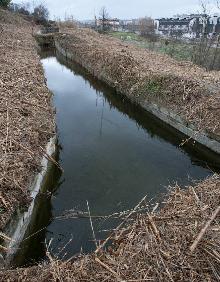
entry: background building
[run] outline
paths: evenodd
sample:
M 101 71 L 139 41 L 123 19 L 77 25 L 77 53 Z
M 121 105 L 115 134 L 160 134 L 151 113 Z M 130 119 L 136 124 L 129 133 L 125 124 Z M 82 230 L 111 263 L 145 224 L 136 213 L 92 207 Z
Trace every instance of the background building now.
M 220 34 L 220 17 L 219 15 L 209 16 L 205 14 L 190 14 L 192 15 L 175 16 L 177 17 L 169 18 L 164 18 L 158 19 L 155 21 L 157 32 L 158 34 L 171 36 L 174 35 L 179 35 L 185 37 L 195 38 L 196 37 L 200 37 L 201 34 L 213 35 L 214 34 Z

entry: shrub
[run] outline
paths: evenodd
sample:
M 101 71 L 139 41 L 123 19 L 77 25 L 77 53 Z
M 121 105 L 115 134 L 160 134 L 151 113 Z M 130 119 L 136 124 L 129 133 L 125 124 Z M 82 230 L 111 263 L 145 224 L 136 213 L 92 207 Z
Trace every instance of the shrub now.
M 12 0 L 0 0 L 0 7 L 2 7 L 7 8 L 9 5 L 11 1 Z

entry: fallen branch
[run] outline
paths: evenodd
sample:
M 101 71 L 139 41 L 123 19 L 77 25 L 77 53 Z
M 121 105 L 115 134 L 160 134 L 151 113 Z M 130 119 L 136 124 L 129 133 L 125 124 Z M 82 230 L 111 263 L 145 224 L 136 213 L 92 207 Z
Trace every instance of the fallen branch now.
M 153 218 L 149 213 L 148 218 L 149 216 L 149 222 L 153 230 L 153 232 L 155 235 L 158 241 L 161 243 L 162 239 L 161 241 L 160 233 L 157 228 L 153 220 Z
M 119 225 L 118 226 L 113 233 L 111 233 L 109 237 L 100 245 L 98 249 L 96 249 L 95 253 L 98 253 L 106 244 L 112 237 L 115 233 L 116 231 L 120 230 L 123 225 L 124 224 L 125 224 L 130 217 L 139 207 L 146 199 L 147 196 L 145 196 L 137 205 L 126 217 L 123 222 Z
M 12 239 L 1 232 L 0 233 L 0 238 L 1 238 L 10 242 L 11 240 Z
M 202 229 L 197 237 L 193 243 L 190 248 L 191 253 L 193 253 L 198 245 L 202 239 L 202 238 L 207 230 L 211 224 L 213 222 L 220 211 L 220 207 L 219 205 L 212 215 L 209 221 L 207 221 L 207 222 L 203 229 Z
M 56 162 L 56 160 L 46 153 L 44 149 L 40 146 L 41 149 L 47 159 L 53 163 L 59 168 L 62 173 L 64 172 L 64 171 L 61 166 L 60 166 L 58 162 Z
M 5 247 L 1 245 L 0 244 L 0 249 L 1 249 L 6 252 L 9 250 Z
M 93 235 L 94 243 L 95 241 L 96 248 L 98 248 L 97 240 L 96 239 L 93 225 L 91 217 L 89 205 L 88 201 L 86 201 L 88 210 L 89 218 L 92 231 Z
M 122 282 L 123 281 L 115 271 L 111 269 L 111 268 L 101 261 L 100 261 L 96 256 L 95 261 L 98 263 L 107 270 L 114 275 L 117 279 L 117 280 Z

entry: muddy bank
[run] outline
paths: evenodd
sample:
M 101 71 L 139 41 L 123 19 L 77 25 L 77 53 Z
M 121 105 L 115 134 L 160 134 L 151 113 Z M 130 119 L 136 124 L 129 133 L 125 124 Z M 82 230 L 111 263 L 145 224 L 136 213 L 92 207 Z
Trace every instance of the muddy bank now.
M 22 213 L 29 207 L 35 194 L 30 190 L 34 185 L 35 176 L 43 170 L 44 166 L 42 160 L 46 155 L 46 147 L 50 140 L 54 140 L 55 132 L 54 112 L 51 102 L 51 94 L 47 88 L 45 82 L 44 75 L 39 56 L 37 55 L 36 44 L 32 34 L 34 27 L 19 16 L 0 9 L 0 44 L 1 48 L 0 57 L 0 91 L 1 95 L 0 104 L 0 160 L 0 232 L 4 232 L 6 227 L 10 229 L 10 220 L 14 217 L 17 212 Z M 2 254 L 7 250 L 1 247 Z
M 188 62 L 178 62 L 167 56 L 155 53 L 125 44 L 118 40 L 107 36 L 101 35 L 93 31 L 85 29 L 70 29 L 65 33 L 55 37 L 55 44 L 58 51 L 68 58 L 77 62 L 87 69 L 92 74 L 142 106 L 144 108 L 179 131 L 192 138 L 215 152 L 220 153 L 220 113 L 219 109 L 220 105 L 220 81 L 218 72 L 207 72 L 203 69 L 195 66 Z

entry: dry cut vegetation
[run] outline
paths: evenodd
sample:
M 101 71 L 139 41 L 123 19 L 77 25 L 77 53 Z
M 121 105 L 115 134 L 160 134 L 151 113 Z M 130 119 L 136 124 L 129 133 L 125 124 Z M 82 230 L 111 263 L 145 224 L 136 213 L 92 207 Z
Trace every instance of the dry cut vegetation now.
M 141 214 L 134 212 L 145 204 L 143 200 L 135 209 L 127 214 L 119 228 L 109 237 L 113 242 L 111 247 L 105 248 L 105 244 L 107 240 L 99 246 L 95 253 L 63 262 L 53 259 L 49 253 L 50 263 L 25 269 L 10 270 L 0 273 L 1 281 L 57 281 L 122 281 L 180 281 L 189 282 L 220 281 L 220 275 L 220 179 L 218 175 L 189 187 L 184 190 L 178 186 L 174 187 L 170 187 L 169 195 L 164 201 L 162 209 L 158 212 L 154 209 L 153 211 Z
M 168 195 L 157 212 L 158 207 L 143 213 L 136 211 L 147 206 L 144 199 L 134 209 L 125 215 L 121 225 L 103 242 L 99 243 L 95 253 L 88 255 L 83 255 L 64 262 L 55 259 L 48 253 L 49 262 L 28 268 L 0 271 L 0 281 L 97 281 L 125 281 L 129 282 L 142 281 L 220 281 L 220 179 L 218 175 L 182 190 L 179 186 L 171 187 Z M 0 159 L 0 205 L 0 223 L 2 228 L 18 206 L 28 202 L 28 187 L 32 181 L 33 172 L 39 170 L 39 161 L 43 154 L 44 145 L 54 133 L 53 114 L 50 104 L 50 96 L 44 84 L 43 72 L 35 52 L 30 28 L 23 21 L 6 23 L 7 17 L 0 23 L 1 33 L 1 44 L 0 63 L 1 67 L 0 86 L 1 99 L 0 104 Z M 176 62 L 170 58 L 136 48 L 87 30 L 72 29 L 68 34 L 59 36 L 57 40 L 64 49 L 71 51 L 76 60 L 101 79 L 114 86 L 119 91 L 138 101 L 156 102 L 177 112 L 188 121 L 192 121 L 198 128 L 220 134 L 219 115 L 219 92 L 220 80 L 217 72 L 208 73 L 190 63 Z M 112 242 L 111 247 L 107 247 L 108 241 Z
M 82 65 L 90 72 L 132 99 L 140 103 L 146 102 L 155 104 L 165 107 L 177 114 L 188 123 L 193 124 L 198 131 L 205 131 L 211 134 L 220 136 L 220 77 L 219 72 L 208 72 L 201 68 L 196 66 L 189 62 L 179 62 L 166 55 L 159 54 L 149 50 L 145 50 L 135 46 L 127 44 L 115 38 L 99 34 L 94 31 L 87 29 L 65 29 L 63 34 L 56 39 L 62 48 L 71 53 L 74 59 Z
M 12 15 L 6 11 L 0 10 L 0 96 L 1 94 L 0 103 L 0 232 L 4 228 L 18 207 L 23 207 L 30 201 L 29 196 L 29 188 L 35 175 L 40 169 L 40 161 L 44 154 L 44 150 L 47 143 L 54 134 L 54 116 L 51 104 L 51 95 L 46 87 L 42 67 L 35 46 L 35 42 L 32 36 L 32 26 L 27 22 L 18 16 Z

